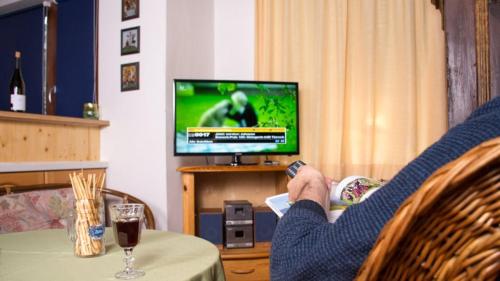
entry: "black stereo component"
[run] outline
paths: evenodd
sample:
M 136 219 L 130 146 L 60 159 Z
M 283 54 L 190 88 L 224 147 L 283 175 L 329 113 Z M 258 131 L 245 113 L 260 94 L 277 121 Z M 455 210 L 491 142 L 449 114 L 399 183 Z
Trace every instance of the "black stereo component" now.
M 252 206 L 250 202 L 246 200 L 234 200 L 230 201 L 224 201 L 224 205 L 225 225 L 244 225 L 253 224 L 253 211 Z
M 253 247 L 253 225 L 232 225 L 230 226 L 226 225 L 225 230 L 225 244 L 226 248 L 248 248 Z

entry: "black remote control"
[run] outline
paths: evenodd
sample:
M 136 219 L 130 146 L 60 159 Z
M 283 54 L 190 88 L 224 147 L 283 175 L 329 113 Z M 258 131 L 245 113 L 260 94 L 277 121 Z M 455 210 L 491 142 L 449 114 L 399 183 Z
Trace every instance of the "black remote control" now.
M 290 178 L 294 178 L 297 172 L 300 167 L 305 165 L 307 164 L 300 160 L 296 161 L 295 161 L 288 166 L 285 172 Z

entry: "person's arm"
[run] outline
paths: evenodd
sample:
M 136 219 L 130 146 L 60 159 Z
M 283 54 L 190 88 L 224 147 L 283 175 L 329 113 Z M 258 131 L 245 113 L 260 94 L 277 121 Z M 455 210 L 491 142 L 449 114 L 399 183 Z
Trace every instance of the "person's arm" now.
M 379 233 L 387 221 L 391 218 L 403 201 L 419 188 L 424 181 L 437 169 L 485 141 L 500 136 L 500 98 L 496 98 L 488 104 L 480 108 L 465 122 L 451 129 L 438 141 L 405 167 L 389 182 L 362 203 L 350 206 L 333 225 L 328 222 L 320 200 L 314 200 L 314 197 L 322 198 L 321 184 L 311 184 L 303 191 L 319 192 L 312 196 L 297 195 L 297 200 L 280 220 L 273 237 L 271 259 L 271 279 L 275 281 L 284 280 L 290 281 L 297 280 L 353 280 L 376 240 Z M 306 184 L 298 184 L 305 188 Z
M 323 176 L 320 172 L 309 166 L 301 166 L 296 175 L 288 184 L 289 200 L 294 202 L 291 208 L 281 220 L 273 238 L 271 261 L 271 270 L 272 280 L 347 280 L 356 272 L 354 267 L 345 267 L 344 262 L 352 258 L 360 259 L 355 255 L 345 257 L 344 253 L 350 252 L 361 244 L 354 245 L 349 244 L 350 237 L 356 240 L 356 235 L 349 235 L 349 229 L 328 223 L 326 213 L 329 209 L 329 190 L 332 180 Z M 333 276 L 331 274 L 336 272 L 340 272 Z

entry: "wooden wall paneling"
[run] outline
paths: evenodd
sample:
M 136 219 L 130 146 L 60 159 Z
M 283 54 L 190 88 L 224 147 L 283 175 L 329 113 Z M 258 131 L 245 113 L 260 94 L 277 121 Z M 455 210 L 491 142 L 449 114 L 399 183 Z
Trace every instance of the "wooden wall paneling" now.
M 500 1 L 491 1 L 488 8 L 489 10 L 489 31 L 490 63 L 490 70 L 491 92 L 491 98 L 500 96 Z
M 88 158 L 93 161 L 95 160 L 99 160 L 100 158 L 100 129 L 98 128 L 88 128 L 88 141 L 89 139 L 88 148 Z
M 90 145 L 89 146 L 90 141 L 88 138 L 89 135 L 88 128 L 80 127 L 69 127 L 64 130 L 59 130 L 55 127 L 50 127 L 51 131 L 51 138 L 47 137 L 47 147 L 51 147 L 53 160 L 67 160 L 80 161 L 98 160 L 91 158 L 89 149 Z M 51 143 L 57 144 L 52 147 Z
M 21 161 L 36 160 L 41 156 L 39 155 L 49 154 L 49 147 L 46 147 L 44 142 L 45 134 L 43 127 L 38 127 L 35 131 L 30 125 L 21 123 L 9 122 L 1 122 L 1 131 L 0 135 L 1 141 L 0 152 L 0 161 L 5 162 L 13 161 L 11 162 Z
M 0 162 L 41 161 L 99 161 L 99 128 L 94 128 L 71 126 L 62 126 L 47 124 L 40 124 L 22 123 L 6 121 L 0 121 Z
M 477 84 L 476 80 L 477 74 L 476 63 L 475 16 L 475 0 L 455 0 L 453 1 L 444 1 L 444 18 L 446 37 L 446 46 L 448 70 L 448 116 L 450 128 L 463 121 L 477 106 Z
M 82 172 L 85 176 L 92 173 L 97 174 L 105 173 L 106 169 L 87 169 L 83 170 L 71 170 L 51 171 L 29 172 L 20 172 L 4 173 L 0 173 L 0 185 L 10 184 L 15 185 L 36 185 L 58 183 L 70 183 L 69 174 L 75 172 L 79 173 Z
M 43 184 L 44 182 L 44 173 L 42 172 L 21 172 L 17 173 L 0 173 L 0 185 L 32 185 Z
M 106 172 L 105 169 L 87 169 L 83 170 L 75 170 L 53 171 L 46 171 L 44 175 L 45 177 L 44 183 L 48 184 L 53 183 L 66 183 L 70 184 L 69 175 L 74 172 L 78 173 L 83 172 L 84 176 L 86 176 L 89 174 L 94 174 L 98 175 Z

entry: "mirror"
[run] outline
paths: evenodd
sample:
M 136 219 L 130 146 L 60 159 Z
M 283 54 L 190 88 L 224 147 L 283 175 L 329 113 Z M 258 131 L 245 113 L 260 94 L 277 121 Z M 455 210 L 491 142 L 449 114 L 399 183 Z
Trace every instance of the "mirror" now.
M 0 2 L 0 38 L 8 38 L 0 46 L 0 110 L 10 110 L 10 97 L 8 93 L 9 82 L 14 69 L 14 52 L 18 50 L 22 53 L 21 66 L 26 86 L 26 113 L 43 113 L 46 108 L 47 113 L 64 116 L 81 117 L 84 102 L 97 102 L 97 14 L 98 0 L 60 0 L 56 1 L 28 0 L 6 0 Z

